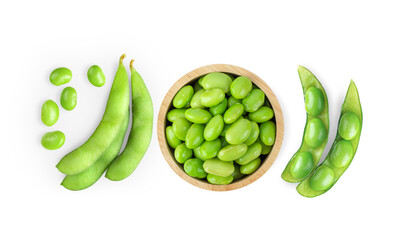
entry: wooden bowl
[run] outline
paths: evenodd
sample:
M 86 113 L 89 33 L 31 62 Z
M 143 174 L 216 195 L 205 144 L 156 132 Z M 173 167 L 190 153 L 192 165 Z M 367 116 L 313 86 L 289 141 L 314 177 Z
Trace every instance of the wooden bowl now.
M 275 160 L 280 150 L 284 134 L 284 121 L 280 105 L 276 97 L 273 92 L 265 82 L 253 73 L 240 67 L 224 64 L 215 64 L 198 68 L 188 73 L 178 80 L 170 89 L 167 93 L 161 105 L 158 117 L 157 128 L 158 139 L 161 150 L 169 166 L 174 170 L 176 174 L 189 183 L 195 186 L 205 189 L 215 191 L 225 191 L 237 189 L 245 186 L 253 182 L 262 176 L 271 166 Z M 248 78 L 264 92 L 269 100 L 274 111 L 276 124 L 276 139 L 272 149 L 265 159 L 262 159 L 262 163 L 258 169 L 253 173 L 228 185 L 214 185 L 209 183 L 205 180 L 196 179 L 186 174 L 183 169 L 183 166 L 177 162 L 174 158 L 173 150 L 168 145 L 166 140 L 165 131 L 167 124 L 166 115 L 170 108 L 173 98 L 182 87 L 196 80 L 200 77 L 211 72 L 222 72 L 240 76 L 244 76 Z

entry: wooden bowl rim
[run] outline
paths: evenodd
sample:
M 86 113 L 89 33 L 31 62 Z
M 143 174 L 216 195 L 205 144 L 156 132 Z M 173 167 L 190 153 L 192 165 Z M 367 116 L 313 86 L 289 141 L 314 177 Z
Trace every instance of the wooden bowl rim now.
M 284 133 L 284 123 L 282 111 L 279 103 L 275 95 L 268 85 L 263 80 L 253 73 L 243 68 L 237 66 L 226 64 L 213 64 L 198 68 L 186 74 L 177 81 L 173 85 L 169 90 L 164 98 L 159 111 L 157 125 L 157 132 L 159 144 L 163 155 L 168 164 L 178 176 L 179 176 L 187 182 L 193 185 L 207 190 L 218 191 L 227 191 L 237 189 L 246 186 L 260 178 L 272 165 L 279 153 L 282 144 Z M 259 168 L 253 173 L 239 180 L 227 185 L 214 185 L 202 180 L 191 177 L 185 173 L 181 165 L 177 163 L 166 141 L 165 130 L 167 122 L 166 117 L 167 112 L 170 107 L 172 100 L 175 95 L 182 87 L 204 75 L 213 72 L 222 72 L 247 77 L 265 93 L 274 111 L 276 123 L 276 139 L 271 151 L 263 161 Z

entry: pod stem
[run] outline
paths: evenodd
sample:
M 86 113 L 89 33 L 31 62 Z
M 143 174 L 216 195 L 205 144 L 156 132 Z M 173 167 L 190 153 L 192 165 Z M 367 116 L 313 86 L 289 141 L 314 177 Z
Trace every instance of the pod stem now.
M 129 66 L 131 71 L 135 69 L 133 66 L 133 64 L 135 60 L 133 58 L 130 62 L 130 65 Z
M 122 56 L 121 54 L 120 60 L 121 64 L 124 59 L 126 55 L 127 54 L 123 54 Z

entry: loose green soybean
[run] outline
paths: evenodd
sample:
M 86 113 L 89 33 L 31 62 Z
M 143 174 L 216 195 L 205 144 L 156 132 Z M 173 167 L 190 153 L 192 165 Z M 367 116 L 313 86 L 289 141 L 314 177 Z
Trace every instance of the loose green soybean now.
M 212 141 L 218 138 L 223 130 L 224 126 L 224 122 L 222 116 L 220 115 L 216 115 L 209 121 L 205 127 L 204 132 L 204 139 L 207 141 Z
M 353 81 L 351 81 L 343 104 L 341 110 L 341 116 L 339 121 L 337 134 L 334 142 L 326 158 L 317 169 L 300 183 L 297 187 L 297 191 L 302 195 L 306 197 L 316 197 L 326 192 L 331 189 L 350 165 L 357 150 L 361 133 L 363 115 L 361 105 L 357 88 Z M 354 120 L 345 119 L 349 116 L 355 114 Z M 342 135 L 346 137 L 353 136 L 350 140 L 344 139 Z M 349 123 L 343 124 L 343 121 L 354 121 L 354 123 Z M 343 134 L 349 132 L 349 135 Z
M 223 177 L 227 177 L 231 175 L 234 171 L 234 166 L 232 162 L 226 162 L 216 159 L 209 159 L 204 162 L 203 167 L 204 169 L 207 173 Z
M 185 113 L 186 109 L 173 109 L 167 113 L 167 118 L 169 122 L 174 122 L 176 119 L 181 118 L 185 118 Z
M 229 89 L 231 85 L 232 81 L 231 77 L 228 75 L 224 73 L 218 72 L 214 72 L 208 74 L 199 82 L 202 87 L 207 90 L 218 88 L 222 90 L 225 93 L 229 92 Z
M 70 69 L 63 67 L 59 68 L 58 68 L 52 71 L 50 75 L 50 82 L 54 85 L 59 86 L 68 83 L 72 78 L 72 73 Z
M 77 103 L 77 93 L 75 89 L 71 87 L 65 87 L 60 96 L 60 102 L 62 107 L 66 110 L 70 111 L 74 109 Z
M 174 157 L 188 175 L 197 178 L 206 178 L 210 184 L 228 184 L 256 171 L 262 163 L 260 156 L 269 154 L 275 142 L 276 130 L 274 112 L 263 91 L 253 84 L 249 78 L 242 76 L 232 76 L 224 73 L 216 72 L 203 76 L 193 83 L 180 89 L 172 101 L 172 105 L 166 116 L 168 121 L 171 125 L 166 127 L 166 139 L 168 144 L 174 151 Z
M 104 85 L 106 80 L 105 77 L 105 76 L 101 68 L 97 65 L 93 65 L 88 69 L 87 76 L 89 81 L 93 86 L 100 87 Z
M 63 132 L 59 131 L 54 131 L 52 132 L 48 132 L 43 135 L 41 139 L 41 143 L 43 147 L 49 150 L 54 150 L 58 149 L 63 146 L 63 145 L 65 141 L 65 136 Z
M 184 166 L 184 170 L 189 176 L 201 179 L 205 178 L 207 175 L 203 167 L 203 163 L 205 163 L 201 160 L 196 158 L 193 158 L 186 161 L 185 160 Z
M 167 142 L 170 147 L 174 149 L 181 143 L 181 141 L 174 133 L 172 126 L 168 126 L 166 129 L 166 136 Z
M 81 172 L 87 169 L 96 162 L 96 161 L 110 146 L 118 135 L 120 129 L 129 113 L 129 85 L 128 76 L 125 68 L 123 65 L 123 60 L 126 55 L 122 55 L 119 61 L 118 69 L 114 81 L 112 85 L 104 114 L 102 120 L 90 138 L 81 146 L 63 157 L 57 165 L 57 168 L 63 173 L 69 175 L 73 175 Z
M 199 108 L 190 108 L 185 111 L 185 115 L 186 119 L 193 123 L 202 124 L 204 124 L 210 121 L 212 117 L 212 115 L 206 110 Z
M 228 143 L 233 144 L 239 144 L 244 142 L 250 135 L 252 127 L 251 123 L 248 119 L 242 118 L 235 122 L 228 128 L 226 132 L 225 137 Z
M 224 122 L 228 124 L 232 124 L 233 123 L 240 117 L 241 117 L 244 111 L 244 108 L 242 104 L 238 103 L 237 103 L 232 106 L 228 108 L 224 114 Z
M 200 95 L 200 99 L 201 105 L 205 106 L 206 107 L 212 107 L 217 105 L 222 102 L 225 97 L 224 91 L 218 88 L 214 88 L 214 89 L 207 90 Z
M 51 126 L 55 124 L 57 121 L 59 117 L 59 110 L 58 106 L 55 102 L 51 100 L 47 100 L 42 106 L 41 111 L 41 119 L 43 123 L 47 126 Z
M 299 65 L 298 72 L 303 90 L 307 119 L 302 142 L 300 147 L 296 153 L 291 158 L 281 176 L 283 180 L 294 183 L 299 182 L 308 176 L 316 167 L 321 157 L 326 145 L 328 139 L 329 125 L 329 112 L 327 96 L 323 87 L 316 77 L 307 69 Z
M 203 143 L 204 139 L 203 134 L 205 126 L 201 124 L 193 124 L 189 129 L 187 132 L 187 134 L 185 140 L 186 147 L 191 148 L 189 149 L 194 149 L 198 147 Z
M 217 156 L 218 158 L 219 159 L 223 161 L 233 161 L 238 159 L 244 155 L 247 151 L 248 148 L 246 144 L 242 143 L 243 144 L 232 145 L 228 145 L 224 147 L 219 151 Z
M 252 82 L 247 77 L 241 76 L 240 76 L 233 81 L 230 89 L 231 95 L 237 99 L 242 99 L 246 97 L 250 92 L 252 89 Z
M 183 108 L 188 104 L 189 104 L 191 100 L 194 93 L 193 87 L 189 85 L 188 85 L 186 86 L 185 86 L 179 90 L 173 99 L 173 106 L 176 108 Z
M 119 181 L 124 179 L 131 175 L 135 170 L 144 156 L 149 146 L 152 137 L 153 119 L 153 103 L 150 95 L 142 77 L 133 66 L 133 60 L 131 60 L 130 65 L 131 74 L 132 108 L 132 125 L 126 146 L 122 153 L 114 160 L 107 170 L 106 177 L 111 180 L 115 181 Z

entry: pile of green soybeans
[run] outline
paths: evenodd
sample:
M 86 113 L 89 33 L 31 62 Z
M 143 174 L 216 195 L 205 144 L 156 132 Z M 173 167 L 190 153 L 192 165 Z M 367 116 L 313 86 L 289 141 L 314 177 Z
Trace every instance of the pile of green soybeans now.
M 41 119 L 44 124 L 49 127 L 54 125 L 58 121 L 59 117 L 59 108 L 56 102 L 52 100 L 48 100 L 43 103 L 41 110 Z M 45 133 L 42 137 L 41 142 L 42 146 L 48 150 L 54 150 L 58 149 L 64 145 L 65 141 L 65 134 L 59 130 Z M 68 111 L 72 111 L 76 107 L 77 103 L 77 94 L 76 90 L 72 87 L 68 86 L 63 89 L 60 96 L 60 103 L 63 108 Z M 70 82 L 72 78 L 72 71 L 65 67 L 61 67 L 53 70 L 50 75 L 49 79 L 52 84 L 56 86 L 60 86 L 66 84 Z M 94 65 L 89 68 L 87 75 L 89 82 L 96 87 L 100 87 L 104 85 L 105 81 L 105 77 L 103 71 L 98 65 Z
M 253 84 L 249 78 L 242 76 L 235 76 L 220 72 L 214 72 L 203 76 L 192 83 L 181 88 L 173 98 L 172 105 L 167 115 L 168 124 L 165 130 L 167 142 L 173 152 L 176 162 L 183 165 L 183 169 L 189 176 L 199 179 L 206 179 L 209 183 L 219 185 L 229 184 L 255 172 L 270 151 L 275 141 L 276 128 L 274 112 L 263 91 Z

